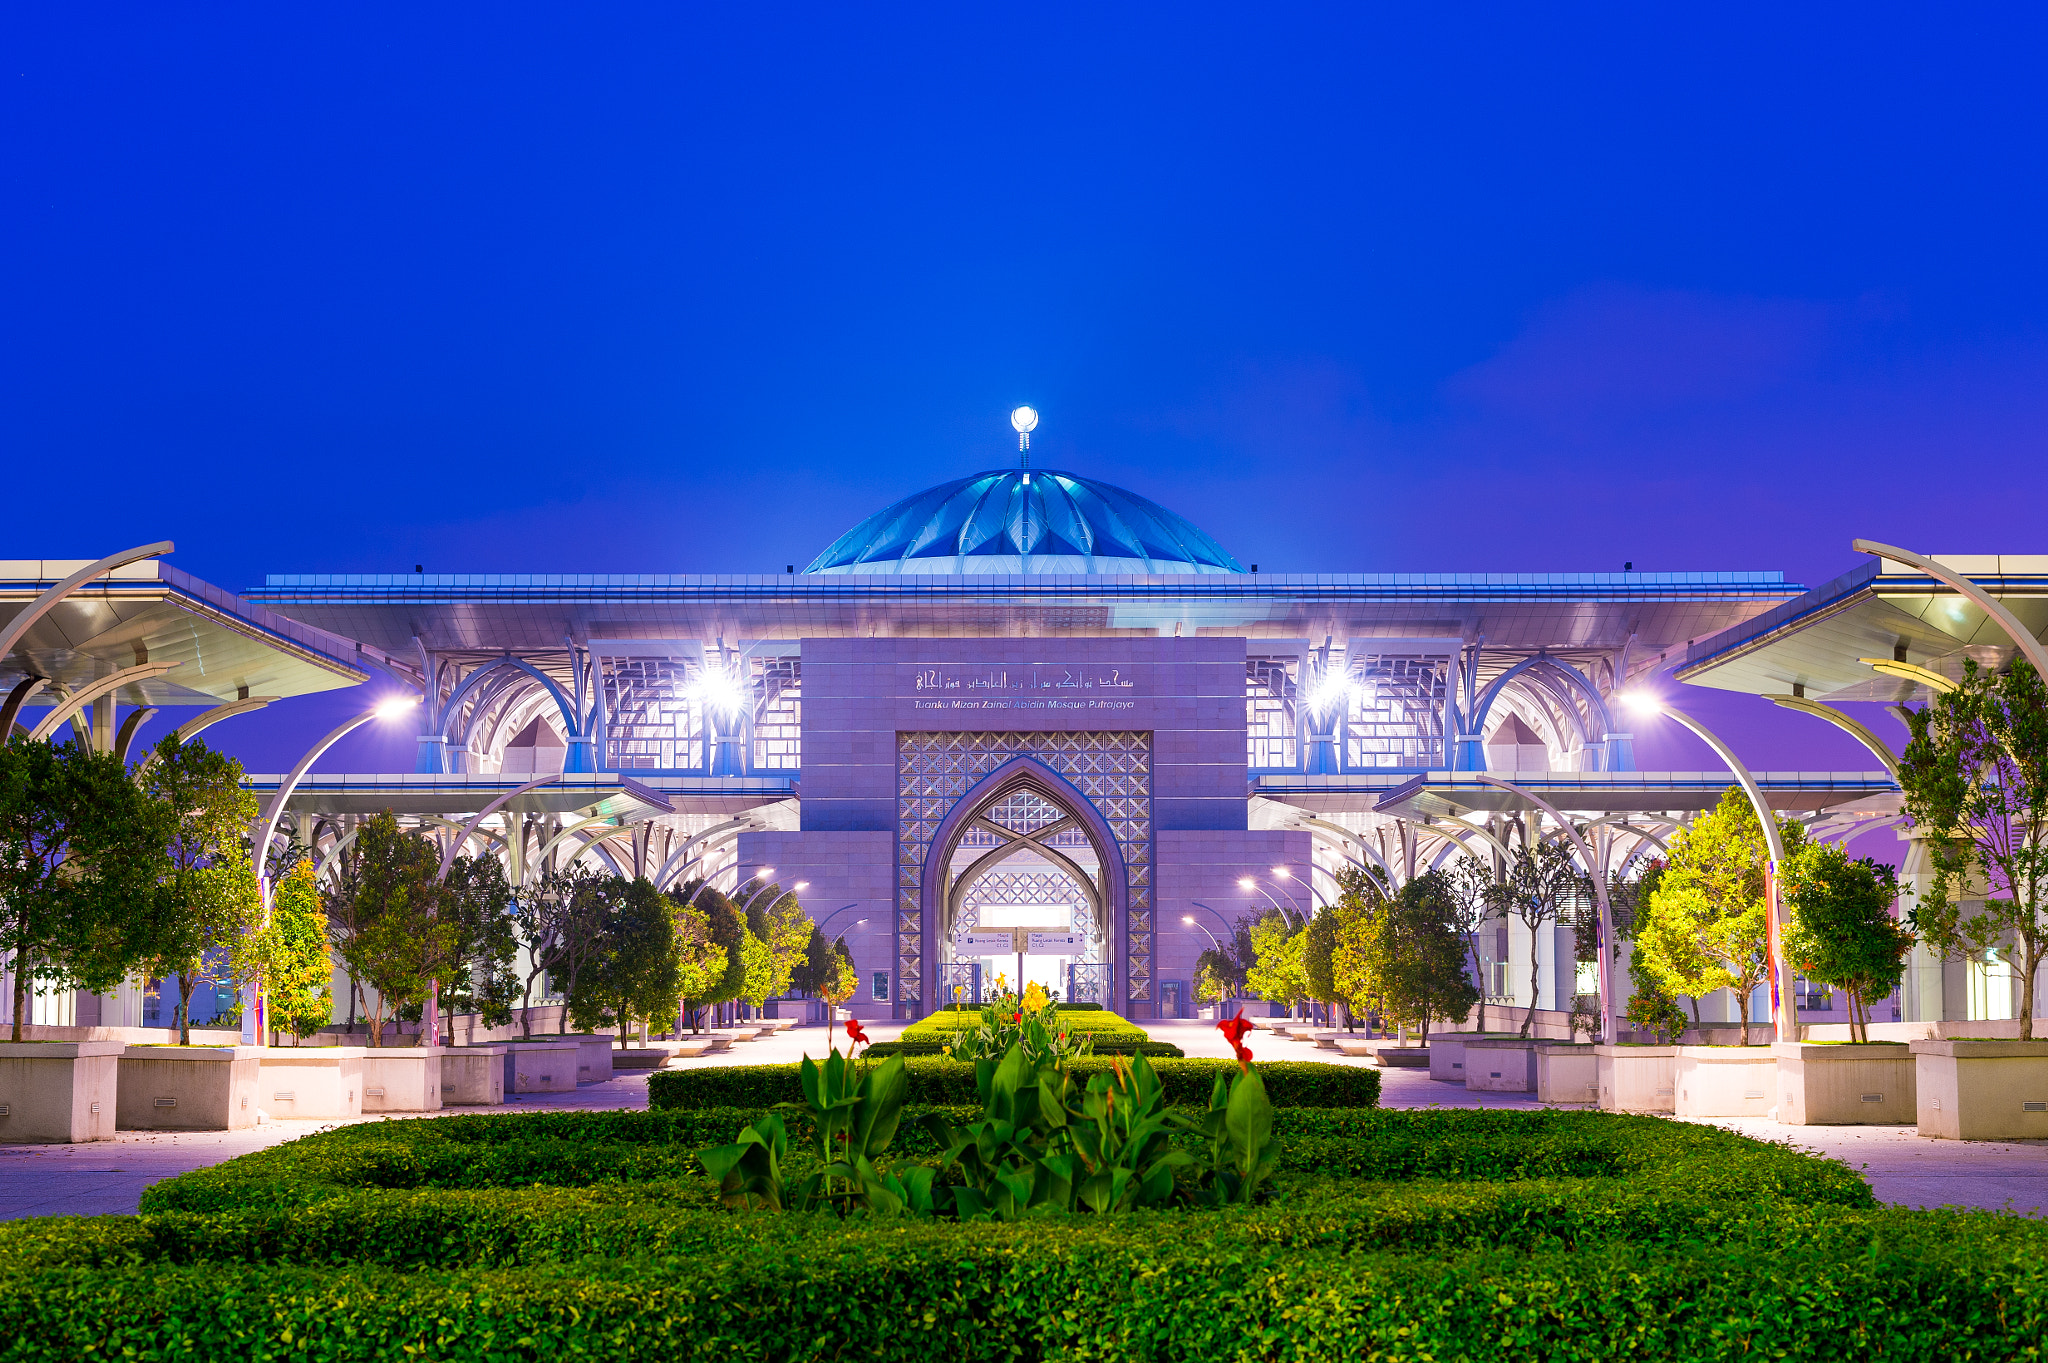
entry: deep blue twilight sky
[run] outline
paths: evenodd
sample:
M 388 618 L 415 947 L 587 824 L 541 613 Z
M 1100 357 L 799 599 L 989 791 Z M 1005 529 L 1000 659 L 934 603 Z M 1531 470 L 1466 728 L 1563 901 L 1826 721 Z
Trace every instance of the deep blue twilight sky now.
M 180 566 L 233 589 L 295 571 L 777 571 L 906 491 L 1015 457 L 1004 414 L 1027 400 L 1044 411 L 1037 462 L 1093 473 L 1166 502 L 1264 570 L 1778 569 L 1811 584 L 1851 567 L 1856 534 L 1938 551 L 2039 551 L 2048 368 L 2042 11 L 2035 7 L 1482 7 L 1070 6 L 14 6 L 0 20 L 0 437 L 10 504 L 3 557 L 86 557 L 169 536 Z M 1868 762 L 1817 723 L 1707 696 L 1758 766 L 1863 768 Z M 359 697 L 307 699 L 208 735 L 271 770 Z M 408 739 L 365 735 L 324 767 L 410 766 Z M 1707 767 L 1703 748 L 1644 728 L 1642 766 Z

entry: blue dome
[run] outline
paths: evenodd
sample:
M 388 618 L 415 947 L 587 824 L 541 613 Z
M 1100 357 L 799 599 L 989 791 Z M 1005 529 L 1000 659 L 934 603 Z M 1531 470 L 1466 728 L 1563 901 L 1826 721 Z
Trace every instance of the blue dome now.
M 981 473 L 919 492 L 864 520 L 832 544 L 804 570 L 809 573 L 880 574 L 1116 574 L 1243 573 L 1243 567 L 1207 535 L 1176 514 L 1119 487 L 1057 471 L 1014 469 Z

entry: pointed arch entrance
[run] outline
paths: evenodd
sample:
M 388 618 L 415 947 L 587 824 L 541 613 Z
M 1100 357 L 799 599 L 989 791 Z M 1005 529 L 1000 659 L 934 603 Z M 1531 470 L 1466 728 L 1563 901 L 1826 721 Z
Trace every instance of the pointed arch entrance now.
M 899 780 L 897 969 L 901 1015 L 918 1016 L 938 1005 L 940 970 L 969 890 L 1003 867 L 1036 868 L 1073 882 L 1109 967 L 1112 986 L 1104 1002 L 1120 1010 L 1152 999 L 1152 879 L 1151 760 L 1149 732 L 899 733 Z

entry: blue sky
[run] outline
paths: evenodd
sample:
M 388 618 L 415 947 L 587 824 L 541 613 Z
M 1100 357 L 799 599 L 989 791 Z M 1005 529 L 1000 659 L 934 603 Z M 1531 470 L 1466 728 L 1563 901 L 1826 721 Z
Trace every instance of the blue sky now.
M 2038 550 L 2048 367 L 2041 10 L 2025 7 L 1462 8 L 1033 6 L 999 7 L 17 6 L 0 19 L 0 444 L 14 497 L 7 557 L 80 557 L 170 536 L 180 566 L 235 589 L 285 571 L 777 571 L 906 491 L 1015 457 L 1003 414 L 1019 401 L 1042 409 L 1039 461 L 1105 477 L 1171 505 L 1266 571 L 1773 567 L 1815 583 L 1850 567 L 1857 534 L 1935 551 Z M 1769 766 L 1864 764 L 1816 724 L 1728 711 Z M 325 718 L 319 702 L 247 737 L 252 766 Z

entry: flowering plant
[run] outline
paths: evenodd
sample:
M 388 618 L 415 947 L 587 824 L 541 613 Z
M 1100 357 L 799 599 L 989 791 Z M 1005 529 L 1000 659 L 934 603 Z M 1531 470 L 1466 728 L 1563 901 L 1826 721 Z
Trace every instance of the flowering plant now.
M 966 1062 L 1000 1058 L 1013 1047 L 1020 1047 L 1031 1064 L 1063 1063 L 1071 1058 L 1092 1053 L 1092 1037 L 1070 1035 L 1060 1024 L 1057 1004 L 1044 986 L 1032 981 L 1021 995 L 1002 991 L 979 1011 L 978 1018 L 971 1020 L 963 1008 L 954 1010 L 964 1028 L 943 1051 L 949 1057 Z M 996 977 L 999 988 L 1006 984 L 1005 976 Z
M 1242 1069 L 1246 1068 L 1253 1057 L 1249 1048 L 1242 1044 L 1242 1037 L 1252 1029 L 1252 1024 L 1240 1014 L 1217 1022 L 1217 1026 L 1231 1045 Z

